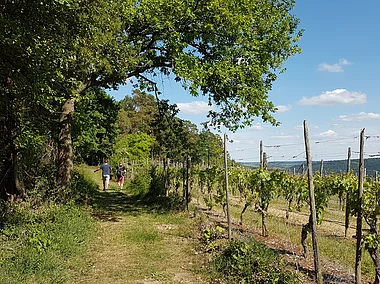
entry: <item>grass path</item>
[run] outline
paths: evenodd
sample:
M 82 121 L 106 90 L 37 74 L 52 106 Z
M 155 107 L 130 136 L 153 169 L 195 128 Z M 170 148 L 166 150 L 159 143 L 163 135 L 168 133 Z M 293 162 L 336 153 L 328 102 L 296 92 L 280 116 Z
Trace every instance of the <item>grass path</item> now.
M 135 199 L 122 192 L 113 190 L 98 192 L 93 205 L 94 211 L 93 215 L 98 221 L 98 232 L 87 256 L 89 268 L 74 279 L 73 283 L 182 283 L 204 283 L 201 269 L 203 262 L 200 255 L 196 253 L 197 238 L 194 221 L 185 214 L 160 213 L 140 203 Z M 111 188 L 115 187 L 111 183 Z

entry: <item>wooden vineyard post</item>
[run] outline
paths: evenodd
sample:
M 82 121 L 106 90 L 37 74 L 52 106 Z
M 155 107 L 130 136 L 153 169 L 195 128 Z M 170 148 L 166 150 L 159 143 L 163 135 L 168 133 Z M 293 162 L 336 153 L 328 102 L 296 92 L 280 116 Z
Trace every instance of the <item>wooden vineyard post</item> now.
M 263 154 L 263 162 L 262 167 L 265 171 L 266 170 L 268 166 L 267 167 L 268 164 L 267 159 L 267 155 L 265 151 Z
M 228 166 L 227 153 L 227 135 L 225 132 L 224 137 L 224 155 L 225 173 L 225 181 L 226 199 L 227 215 L 228 233 L 228 239 L 231 240 L 231 223 L 230 212 L 229 203 L 228 184 L 228 171 L 227 164 Z
M 189 198 L 190 184 L 191 166 L 191 157 L 189 157 L 187 158 L 186 169 L 186 183 L 185 194 L 186 206 L 187 212 L 189 209 Z
M 262 139 L 260 142 L 260 168 L 263 168 L 263 148 Z
M 323 169 L 324 166 L 324 163 L 323 158 L 320 163 L 320 173 L 321 177 L 325 176 L 323 174 L 324 167 Z
M 363 191 L 364 169 L 364 130 L 366 129 L 362 129 L 360 137 L 360 154 L 359 169 L 358 188 L 358 192 L 357 215 L 356 238 L 356 250 L 355 273 L 355 283 L 360 284 L 361 282 L 361 272 L 362 250 L 362 217 L 363 219 L 362 213 Z
M 349 191 L 347 191 L 346 196 L 345 216 L 345 237 L 347 237 L 348 230 L 349 226 L 349 219 L 350 215 L 349 200 L 350 196 Z M 351 170 L 350 168 L 351 154 L 351 149 L 349 146 L 348 150 L 347 165 L 347 174 L 349 174 Z
M 307 123 L 304 119 L 304 129 L 305 147 L 307 160 L 308 172 L 307 170 L 308 176 L 308 183 L 309 191 L 310 205 L 312 224 L 312 240 L 314 256 L 314 266 L 316 274 L 316 279 L 318 284 L 323 284 L 323 277 L 320 269 L 319 252 L 318 241 L 317 230 L 316 207 L 315 203 L 314 186 L 313 181 L 312 162 L 310 152 Z

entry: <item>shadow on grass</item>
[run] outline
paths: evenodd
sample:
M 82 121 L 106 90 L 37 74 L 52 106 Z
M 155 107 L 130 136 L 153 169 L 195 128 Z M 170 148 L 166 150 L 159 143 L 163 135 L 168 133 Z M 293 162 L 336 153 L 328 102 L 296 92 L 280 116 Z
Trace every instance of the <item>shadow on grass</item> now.
M 169 212 L 174 211 L 173 208 L 168 207 L 167 198 L 165 197 L 155 198 L 145 198 L 138 196 L 130 195 L 120 191 L 109 190 L 107 191 L 98 191 L 93 193 L 92 198 L 92 206 L 94 210 L 93 215 L 96 218 L 100 220 L 117 222 L 122 220 L 121 215 L 128 215 L 135 216 L 143 214 L 165 214 Z
M 152 213 L 154 210 L 154 205 L 142 200 L 138 197 L 129 195 L 123 192 L 109 190 L 111 191 L 99 191 L 94 193 L 93 198 L 92 206 L 94 210 L 93 215 L 95 218 L 106 221 L 110 221 L 117 222 L 123 219 L 119 216 L 125 214 L 134 216 L 139 215 L 146 213 Z

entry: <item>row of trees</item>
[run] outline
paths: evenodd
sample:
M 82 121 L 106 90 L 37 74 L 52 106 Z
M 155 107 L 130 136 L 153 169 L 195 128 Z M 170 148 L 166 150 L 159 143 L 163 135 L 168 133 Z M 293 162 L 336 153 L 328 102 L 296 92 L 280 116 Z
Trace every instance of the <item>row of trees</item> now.
M 179 110 L 175 105 L 170 105 L 168 101 L 157 101 L 155 97 L 135 89 L 131 97 L 128 96 L 120 102 L 121 108 L 117 123 L 120 133 L 114 147 L 113 161 L 124 160 L 131 160 L 159 159 L 167 162 L 178 163 L 185 163 L 189 157 L 194 164 L 207 163 L 213 162 L 213 164 L 222 162 L 223 147 L 223 143 L 219 135 L 217 135 L 206 129 L 199 132 L 198 127 L 189 121 L 183 120 L 176 116 Z
M 95 163 L 99 157 L 109 154 L 113 142 L 110 137 L 113 130 L 106 118 L 115 117 L 112 108 L 97 107 L 97 114 L 81 117 L 78 111 L 85 110 L 93 99 L 103 100 L 113 106 L 113 101 L 106 97 L 102 90 L 130 82 L 142 89 L 148 87 L 157 90 L 154 80 L 157 74 L 171 75 L 194 95 L 204 95 L 219 108 L 210 113 L 210 124 L 223 125 L 231 129 L 250 124 L 257 115 L 273 124 L 277 124 L 271 113 L 275 108 L 266 95 L 280 71 L 284 61 L 301 50 L 296 46 L 302 31 L 298 31 L 298 19 L 290 13 L 294 5 L 294 0 L 241 1 L 237 4 L 230 0 L 213 1 L 209 0 L 146 0 L 142 1 L 126 0 L 107 1 L 69 0 L 17 0 L 0 2 L 0 101 L 2 134 L 1 141 L 0 195 L 3 200 L 10 195 L 24 197 L 26 187 L 35 182 L 45 161 L 57 181 L 57 185 L 64 190 L 70 185 L 74 156 Z M 89 138 L 95 135 L 102 141 L 95 146 Z M 245 58 L 245 64 L 237 64 L 239 58 Z M 161 109 L 170 108 L 161 101 Z M 159 123 L 167 123 L 163 118 Z

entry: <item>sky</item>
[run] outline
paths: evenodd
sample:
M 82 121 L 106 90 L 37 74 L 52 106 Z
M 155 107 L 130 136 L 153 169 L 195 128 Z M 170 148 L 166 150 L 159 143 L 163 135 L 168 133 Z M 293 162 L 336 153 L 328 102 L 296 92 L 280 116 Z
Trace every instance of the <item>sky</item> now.
M 303 36 L 298 44 L 303 52 L 285 61 L 286 72 L 279 75 L 268 95 L 269 99 L 279 109 L 273 116 L 282 124 L 276 128 L 257 119 L 252 126 L 234 132 L 226 131 L 230 141 L 227 146 L 228 151 L 233 159 L 240 162 L 259 162 L 259 145 L 261 140 L 269 162 L 280 161 L 302 161 L 306 158 L 303 125 L 303 120 L 307 121 L 312 160 L 339 160 L 347 158 L 348 147 L 352 148 L 352 159 L 359 158 L 360 132 L 365 128 L 364 157 L 370 158 L 380 154 L 380 18 L 380 0 L 296 0 L 296 5 L 292 13 L 300 19 L 300 28 L 304 30 Z M 176 104 L 180 110 L 179 117 L 191 121 L 201 129 L 200 123 L 207 120 L 207 98 L 193 97 L 173 80 L 164 79 L 157 85 L 162 93 L 161 99 L 168 99 L 172 104 Z M 131 94 L 132 87 L 128 84 L 110 93 L 117 101 Z

